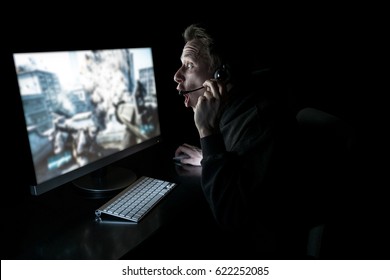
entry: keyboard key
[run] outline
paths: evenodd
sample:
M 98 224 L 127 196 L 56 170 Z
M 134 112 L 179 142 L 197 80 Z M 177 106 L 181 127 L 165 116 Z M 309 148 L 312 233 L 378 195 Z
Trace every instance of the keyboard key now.
M 96 218 L 100 219 L 101 215 L 105 214 L 129 220 L 137 223 L 152 209 L 157 205 L 159 201 L 167 195 L 176 185 L 175 183 L 165 181 L 149 177 L 143 176 L 129 186 L 95 211 Z

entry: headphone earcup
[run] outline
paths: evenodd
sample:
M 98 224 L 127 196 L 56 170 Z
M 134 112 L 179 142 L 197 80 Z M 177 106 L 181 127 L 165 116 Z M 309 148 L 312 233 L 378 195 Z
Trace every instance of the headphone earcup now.
M 229 71 L 225 65 L 223 65 L 217 69 L 214 74 L 214 79 L 222 81 L 225 81 L 229 79 L 230 77 Z

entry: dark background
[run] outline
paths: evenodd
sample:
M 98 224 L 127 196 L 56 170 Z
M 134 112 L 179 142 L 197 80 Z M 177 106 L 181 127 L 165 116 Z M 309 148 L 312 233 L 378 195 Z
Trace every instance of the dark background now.
M 184 98 L 178 95 L 173 77 L 176 71 L 181 65 L 180 57 L 184 43 L 182 33 L 187 25 L 197 22 L 208 22 L 209 26 L 221 33 L 227 35 L 231 44 L 245 50 L 241 55 L 250 62 L 251 67 L 258 68 L 270 67 L 271 61 L 271 40 L 268 27 L 257 20 L 225 21 L 218 19 L 210 19 L 207 15 L 199 16 L 175 15 L 174 19 L 163 15 L 156 17 L 151 15 L 133 16 L 137 12 L 133 11 L 126 15 L 122 15 L 106 18 L 96 15 L 96 20 L 91 14 L 85 17 L 80 14 L 74 14 L 68 17 L 56 14 L 31 13 L 31 15 L 18 18 L 13 30 L 5 29 L 1 58 L 2 79 L 4 103 L 3 118 L 5 127 L 3 140 L 7 151 L 13 164 L 6 166 L 13 172 L 18 165 L 18 170 L 22 170 L 26 176 L 15 176 L 15 180 L 22 180 L 22 186 L 5 189 L 12 192 L 16 189 L 29 193 L 24 181 L 32 175 L 28 146 L 27 137 L 12 56 L 13 52 L 24 52 L 62 50 L 94 49 L 138 47 L 153 46 L 155 76 L 158 93 L 161 125 L 164 141 L 169 144 L 172 149 L 182 143 L 199 144 L 198 135 L 193 122 L 193 110 L 184 106 Z
M 248 13 L 253 8 L 247 7 L 230 12 L 215 10 L 210 7 L 192 7 L 179 12 L 165 13 L 155 17 L 153 9 L 124 8 L 107 6 L 96 11 L 73 9 L 69 11 L 36 12 L 15 16 L 13 21 L 2 23 L 1 73 L 2 93 L 2 130 L 4 178 L 8 183 L 2 186 L 2 198 L 3 204 L 19 195 L 29 196 L 27 180 L 32 174 L 26 133 L 12 60 L 12 52 L 33 51 L 152 46 L 155 60 L 156 81 L 159 94 L 161 125 L 164 138 L 171 149 L 182 143 L 198 144 L 197 133 L 194 126 L 192 110 L 184 107 L 183 97 L 178 96 L 173 76 L 181 64 L 180 57 L 184 43 L 181 34 L 189 23 L 207 20 L 213 26 L 230 35 L 232 40 L 238 40 L 249 49 L 243 55 L 259 67 L 272 67 L 280 75 L 282 86 L 290 96 L 293 107 L 297 110 L 307 106 L 326 111 L 340 117 L 351 125 L 355 134 L 353 149 L 357 161 L 355 175 L 356 193 L 345 194 L 345 199 L 356 200 L 345 204 L 354 206 L 346 220 L 346 224 L 352 223 L 354 227 L 342 232 L 343 238 L 352 240 L 345 250 L 360 246 L 361 237 L 367 237 L 360 250 L 356 249 L 359 258 L 378 258 L 384 252 L 379 248 L 386 248 L 384 224 L 388 213 L 386 194 L 387 179 L 383 180 L 383 160 L 387 160 L 383 155 L 383 134 L 388 126 L 383 124 L 385 113 L 382 102 L 383 90 L 378 90 L 376 80 L 382 77 L 377 68 L 372 66 L 372 60 L 381 59 L 375 46 L 378 42 L 376 35 L 367 18 L 341 12 L 302 14 L 276 15 L 265 9 L 257 9 Z M 359 218 L 365 219 L 359 228 Z M 363 254 L 363 250 L 370 254 Z
M 143 9 L 122 10 L 118 8 L 108 7 L 104 14 L 100 8 L 97 12 L 80 12 L 76 9 L 69 13 L 53 13 L 34 12 L 16 18 L 12 28 L 3 27 L 1 61 L 3 96 L 7 102 L 3 103 L 3 118 L 5 126 L 3 139 L 12 148 L 8 151 L 18 151 L 10 158 L 20 164 L 24 161 L 25 149 L 25 131 L 12 60 L 12 52 L 58 50 L 115 48 L 149 46 L 153 47 L 157 87 L 159 92 L 160 112 L 164 137 L 174 146 L 186 142 L 197 144 L 197 133 L 194 126 L 192 110 L 184 107 L 183 97 L 178 96 L 173 76 L 181 64 L 180 57 L 184 42 L 181 34 L 189 23 L 206 21 L 221 33 L 227 35 L 234 47 L 239 46 L 243 57 L 248 60 L 253 68 L 271 67 L 279 76 L 279 86 L 289 95 L 293 108 L 297 111 L 307 105 L 334 114 L 351 124 L 357 133 L 356 146 L 362 149 L 368 143 L 375 143 L 374 137 L 378 134 L 374 125 L 377 119 L 372 105 L 376 100 L 376 92 L 372 91 L 362 94 L 367 88 L 369 74 L 366 67 L 367 51 L 362 50 L 361 43 L 364 37 L 364 25 L 352 20 L 345 22 L 343 16 L 332 13 L 332 17 L 318 15 L 304 16 L 274 17 L 268 10 L 257 9 L 250 13 L 252 7 L 226 12 L 206 7 L 198 12 L 166 13 L 156 16 Z M 366 160 L 374 154 L 371 149 L 364 149 Z

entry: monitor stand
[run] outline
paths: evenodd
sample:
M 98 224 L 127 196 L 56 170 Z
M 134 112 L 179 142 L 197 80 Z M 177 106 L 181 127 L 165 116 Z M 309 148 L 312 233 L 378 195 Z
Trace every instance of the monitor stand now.
M 131 170 L 123 167 L 115 166 L 110 165 L 110 166 L 105 167 L 86 175 L 79 178 L 73 181 L 74 185 L 89 197 L 93 198 L 97 198 L 109 196 L 123 189 L 133 183 L 137 178 L 136 174 Z

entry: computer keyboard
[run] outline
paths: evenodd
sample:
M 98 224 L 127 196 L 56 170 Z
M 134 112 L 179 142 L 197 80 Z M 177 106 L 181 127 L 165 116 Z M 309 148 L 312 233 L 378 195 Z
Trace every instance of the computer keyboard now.
M 174 183 L 145 176 L 143 176 L 129 186 L 95 211 L 96 219 L 101 220 L 102 213 L 137 223 L 164 197 L 177 185 Z

